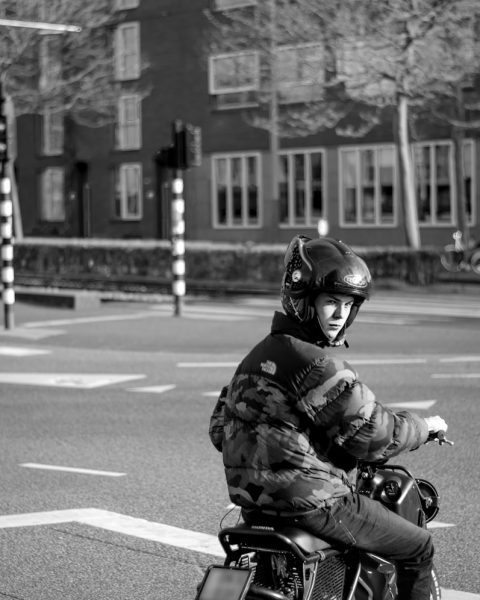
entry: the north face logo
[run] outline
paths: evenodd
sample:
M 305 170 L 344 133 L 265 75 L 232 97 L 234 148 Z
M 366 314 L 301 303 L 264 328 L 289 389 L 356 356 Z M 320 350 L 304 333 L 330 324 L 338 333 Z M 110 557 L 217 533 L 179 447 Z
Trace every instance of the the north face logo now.
M 277 365 L 272 361 L 268 360 L 260 364 L 262 371 L 270 375 L 274 375 L 276 373 L 277 367 Z

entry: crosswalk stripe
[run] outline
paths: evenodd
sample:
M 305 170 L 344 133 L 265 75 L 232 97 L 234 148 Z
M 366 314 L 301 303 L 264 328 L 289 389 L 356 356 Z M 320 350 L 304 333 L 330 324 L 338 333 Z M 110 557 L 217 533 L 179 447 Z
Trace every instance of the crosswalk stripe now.
M 147 386 L 145 387 L 131 388 L 127 390 L 133 392 L 146 393 L 161 394 L 165 392 L 169 391 L 175 388 L 177 386 L 172 384 L 173 385 L 167 385 Z

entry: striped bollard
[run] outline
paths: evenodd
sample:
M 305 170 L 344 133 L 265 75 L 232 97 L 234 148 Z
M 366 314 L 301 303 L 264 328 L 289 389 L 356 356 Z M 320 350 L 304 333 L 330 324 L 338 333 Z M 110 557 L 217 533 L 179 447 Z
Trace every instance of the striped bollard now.
M 3 291 L 2 296 L 4 307 L 4 325 L 5 329 L 11 329 L 14 325 L 13 307 L 15 302 L 14 283 L 13 254 L 12 237 L 12 222 L 13 208 L 10 195 L 11 191 L 11 183 L 8 177 L 3 176 L 0 181 L 0 222 L 2 242 L 1 247 L 2 269 L 2 277 Z M 2 171 L 4 171 L 5 165 L 3 165 Z
M 173 277 L 172 286 L 172 291 L 174 299 L 174 316 L 181 316 L 183 298 L 186 292 L 185 275 L 185 244 L 184 240 L 185 228 L 184 214 L 185 210 L 185 202 L 183 196 L 184 183 L 181 175 L 181 171 L 177 171 L 172 183 L 172 189 L 173 193 L 172 200 L 172 270 Z

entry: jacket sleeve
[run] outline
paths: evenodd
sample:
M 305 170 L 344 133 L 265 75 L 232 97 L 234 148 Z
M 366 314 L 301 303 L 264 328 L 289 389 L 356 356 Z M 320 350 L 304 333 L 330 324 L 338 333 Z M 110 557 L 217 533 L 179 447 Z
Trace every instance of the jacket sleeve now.
M 225 385 L 222 389 L 211 417 L 210 419 L 209 434 L 212 443 L 217 450 L 221 452 L 222 450 L 225 408 L 225 399 L 229 388 Z
M 303 399 L 304 409 L 314 422 L 330 440 L 334 444 L 340 447 L 349 454 L 359 460 L 372 460 L 385 459 L 405 451 L 417 448 L 428 439 L 428 426 L 424 419 L 410 412 L 395 412 L 378 402 L 370 389 L 358 380 L 355 372 L 348 364 L 341 361 L 342 368 L 331 369 L 332 376 L 323 381 L 323 385 L 312 388 Z

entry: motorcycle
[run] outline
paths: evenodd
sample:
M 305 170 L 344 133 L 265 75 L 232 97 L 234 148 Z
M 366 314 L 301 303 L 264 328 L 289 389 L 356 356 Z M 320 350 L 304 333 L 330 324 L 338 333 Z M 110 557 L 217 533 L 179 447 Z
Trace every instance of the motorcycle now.
M 445 246 L 440 256 L 440 260 L 443 267 L 449 272 L 472 271 L 477 275 L 480 275 L 480 247 L 477 246 L 469 248 L 465 248 L 462 238 L 463 238 L 462 231 L 457 231 L 451 235 L 454 240 L 454 244 L 449 244 Z
M 224 565 L 209 565 L 197 592 L 196 600 L 398 600 L 395 565 L 375 554 L 333 545 L 303 530 L 293 527 L 253 525 L 240 524 L 236 526 L 222 529 L 218 536 L 226 555 Z M 427 480 L 415 478 L 404 466 L 382 463 L 361 463 L 358 470 L 357 491 L 384 504 L 391 510 L 423 528 L 438 515 L 439 508 L 439 497 L 436 488 Z M 431 600 L 440 600 L 441 594 L 437 573 L 433 568 L 430 593 Z M 453 445 L 442 431 L 430 435 L 429 441 Z

